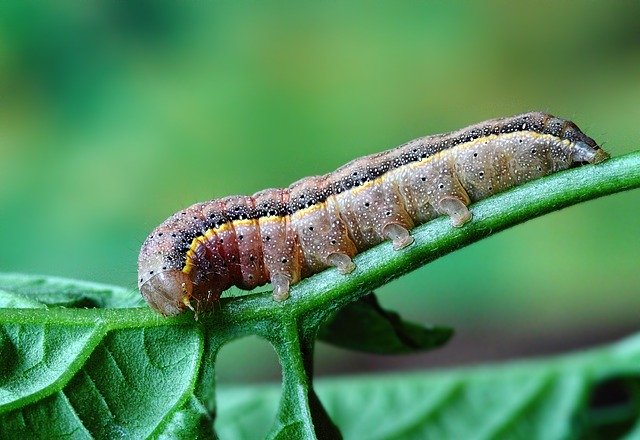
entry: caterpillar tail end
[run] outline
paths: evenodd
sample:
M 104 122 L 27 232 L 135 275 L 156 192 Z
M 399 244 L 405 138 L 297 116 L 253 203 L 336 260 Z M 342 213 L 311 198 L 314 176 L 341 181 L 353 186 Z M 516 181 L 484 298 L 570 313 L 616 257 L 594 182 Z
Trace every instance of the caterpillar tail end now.
M 610 158 L 610 154 L 606 152 L 602 149 L 601 148 L 597 150 L 592 162 L 593 163 L 599 163 Z
M 597 147 L 593 147 L 588 144 L 584 142 L 579 141 L 574 144 L 574 149 L 573 153 L 572 158 L 575 162 L 585 162 L 593 164 L 599 163 L 610 158 L 609 154 L 601 148 Z

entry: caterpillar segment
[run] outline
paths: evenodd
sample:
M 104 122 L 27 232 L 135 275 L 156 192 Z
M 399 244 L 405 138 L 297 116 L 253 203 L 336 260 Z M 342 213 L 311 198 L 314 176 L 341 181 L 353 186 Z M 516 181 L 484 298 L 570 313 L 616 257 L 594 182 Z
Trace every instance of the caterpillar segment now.
M 267 189 L 250 196 L 233 196 L 193 205 L 173 215 L 154 230 L 143 243 L 138 260 L 140 291 L 151 307 L 164 315 L 176 315 L 189 308 L 199 312 L 213 308 L 223 291 L 234 285 L 243 289 L 251 289 L 271 282 L 274 300 L 282 301 L 289 297 L 290 286 L 331 266 L 346 275 L 355 269 L 353 256 L 389 239 L 395 250 L 400 251 L 413 243 L 412 228 L 442 215 L 448 216 L 453 227 L 461 227 L 472 219 L 470 204 L 525 182 L 584 163 L 598 163 L 610 156 L 571 122 L 541 112 L 533 112 L 511 117 L 491 120 L 449 133 L 418 138 L 391 150 L 354 160 L 332 173 L 302 179 L 283 189 Z
M 290 216 L 286 215 L 286 208 L 289 197 L 289 189 L 268 189 L 254 195 L 256 205 L 258 210 L 264 214 L 259 220 L 259 228 L 263 251 L 265 269 L 267 270 L 273 290 L 273 298 L 277 301 L 282 301 L 288 298 L 290 286 L 301 280 L 303 264 L 303 257 L 297 235 L 294 231 Z

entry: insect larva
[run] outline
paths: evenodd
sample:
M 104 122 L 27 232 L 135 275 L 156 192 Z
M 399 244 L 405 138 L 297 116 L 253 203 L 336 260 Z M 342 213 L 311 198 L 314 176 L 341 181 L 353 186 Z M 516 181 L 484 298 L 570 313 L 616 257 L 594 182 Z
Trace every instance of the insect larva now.
M 193 205 L 173 215 L 154 230 L 143 244 L 138 261 L 140 291 L 151 306 L 164 315 L 175 315 L 190 307 L 200 311 L 212 307 L 223 291 L 234 285 L 247 290 L 271 282 L 274 299 L 279 301 L 288 298 L 290 286 L 332 265 L 346 275 L 356 268 L 351 257 L 387 239 L 392 241 L 394 249 L 399 250 L 412 244 L 411 228 L 441 215 L 449 215 L 453 226 L 460 227 L 471 219 L 469 204 L 527 181 L 582 163 L 597 163 L 609 157 L 595 142 L 580 131 L 574 123 L 542 113 L 534 112 L 507 118 L 491 120 L 455 132 L 418 138 L 391 150 L 357 159 L 329 174 L 302 179 L 283 189 L 267 189 L 250 196 L 233 196 Z

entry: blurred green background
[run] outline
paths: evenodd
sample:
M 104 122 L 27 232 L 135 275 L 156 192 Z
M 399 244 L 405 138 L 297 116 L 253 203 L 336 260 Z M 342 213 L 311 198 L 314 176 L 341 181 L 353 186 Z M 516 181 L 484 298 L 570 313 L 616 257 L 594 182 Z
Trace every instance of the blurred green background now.
M 615 156 L 640 148 L 640 2 L 538 2 L 527 4 L 431 1 L 347 3 L 333 1 L 289 3 L 253 2 L 112 2 L 3 2 L 0 8 L 0 270 L 63 276 L 123 285 L 135 292 L 137 251 L 149 231 L 175 211 L 192 203 L 231 194 L 250 194 L 265 187 L 284 186 L 304 176 L 325 173 L 358 156 L 377 152 L 423 135 L 451 130 L 485 119 L 533 110 L 544 110 L 573 120 Z M 389 358 L 361 355 L 320 345 L 317 356 L 318 374 L 375 370 L 410 369 L 550 353 L 610 341 L 640 328 L 640 224 L 640 190 L 593 201 L 538 219 L 450 255 L 380 289 L 380 302 L 413 320 L 454 326 L 458 333 L 449 347 L 426 355 Z M 278 378 L 276 357 L 266 342 L 246 338 L 223 349 L 219 362 L 221 378 L 228 381 L 254 381 Z

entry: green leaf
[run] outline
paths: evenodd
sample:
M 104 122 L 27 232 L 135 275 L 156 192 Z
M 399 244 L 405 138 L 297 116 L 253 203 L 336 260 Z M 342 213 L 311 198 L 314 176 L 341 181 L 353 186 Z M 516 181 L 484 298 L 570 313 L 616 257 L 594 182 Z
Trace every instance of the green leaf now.
M 583 353 L 539 360 L 436 372 L 359 377 L 316 381 L 318 394 L 329 414 L 341 429 L 345 439 L 509 439 L 514 438 L 547 440 L 573 438 L 618 438 L 614 433 L 630 433 L 636 423 L 640 423 L 640 388 L 640 335 L 613 345 Z M 242 433 L 242 438 L 260 438 L 261 433 L 251 421 L 264 419 L 275 410 L 278 387 L 257 387 L 251 393 L 245 388 L 221 388 L 218 397 L 228 404 L 220 407 L 218 426 L 225 426 L 224 433 Z M 623 378 L 627 396 L 620 401 L 601 404 L 597 410 L 588 404 L 604 382 L 609 382 L 614 378 Z M 619 417 L 594 417 L 614 408 Z M 249 407 L 251 417 L 239 417 Z
M 119 329 L 104 334 L 97 331 L 88 338 L 83 329 L 58 328 L 51 326 L 32 326 L 20 329 L 25 338 L 42 340 L 42 349 L 34 353 L 16 346 L 15 354 L 21 367 L 28 362 L 31 369 L 20 369 L 21 375 L 11 375 L 12 382 L 3 381 L 2 388 L 15 391 L 9 396 L 5 395 L 5 409 L 17 408 L 0 415 L 0 437 L 18 436 L 27 439 L 35 429 L 52 429 L 69 434 L 83 431 L 99 438 L 143 438 L 152 434 L 192 393 L 192 387 L 199 367 L 201 336 L 193 327 L 185 326 Z M 55 357 L 44 346 L 54 346 L 60 335 L 67 331 L 82 335 L 75 344 L 62 350 L 55 350 Z M 38 376 L 39 393 L 34 393 L 31 376 Z M 66 352 L 72 352 L 71 363 L 61 357 Z M 79 370 L 77 359 L 86 359 Z M 52 420 L 50 414 L 53 410 L 58 416 Z
M 274 385 L 256 385 L 230 388 L 220 388 L 218 395 L 220 402 L 220 408 L 225 418 L 216 420 L 216 429 L 221 439 L 261 439 L 266 438 L 278 408 L 278 403 L 280 399 L 281 389 Z
M 12 314 L 0 320 L 0 351 L 3 360 L 0 366 L 0 438 L 29 438 L 43 434 L 77 438 L 143 438 L 154 434 L 179 430 L 188 436 L 212 430 L 210 414 L 197 399 L 193 389 L 200 379 L 204 340 L 203 329 L 190 318 L 181 322 L 150 315 L 149 309 L 108 309 L 76 310 L 49 306 L 53 304 L 78 304 L 77 299 L 103 294 L 105 298 L 96 302 L 121 304 L 128 294 L 125 290 L 76 281 L 12 275 L 0 276 L 3 290 L 15 289 L 8 294 L 40 299 L 37 293 L 43 293 L 43 301 L 49 305 L 48 309 L 14 309 Z M 206 393 L 207 385 L 201 384 L 198 394 Z M 35 320 L 31 312 L 41 313 Z
M 144 306 L 144 302 L 138 292 L 117 287 L 95 283 L 51 277 L 37 276 L 25 276 L 21 274 L 0 274 L 0 307 L 7 308 L 38 308 L 50 306 L 60 306 L 76 308 L 123 308 Z
M 379 354 L 403 354 L 429 350 L 442 346 L 449 340 L 453 333 L 453 329 L 441 327 L 425 327 L 418 324 L 403 321 L 398 313 L 383 310 L 374 294 L 369 294 L 342 308 L 320 328 L 318 339 L 343 348 Z
M 120 436 L 139 438 L 148 436 L 176 406 L 181 405 L 188 396 L 199 366 L 200 346 L 202 342 L 200 336 L 193 328 L 177 326 L 172 328 L 158 327 L 151 329 L 125 329 L 109 333 L 93 352 L 81 371 L 71 380 L 64 390 L 70 404 L 89 432 L 101 438 Z M 139 346 L 139 351 L 130 349 Z
M 46 325 L 4 325 L 0 330 L 0 350 L 3 355 L 3 361 L 0 367 L 0 413 L 36 401 L 40 398 L 60 389 L 70 373 L 78 370 L 103 336 L 104 332 L 101 326 L 90 327 L 84 326 L 67 327 Z

